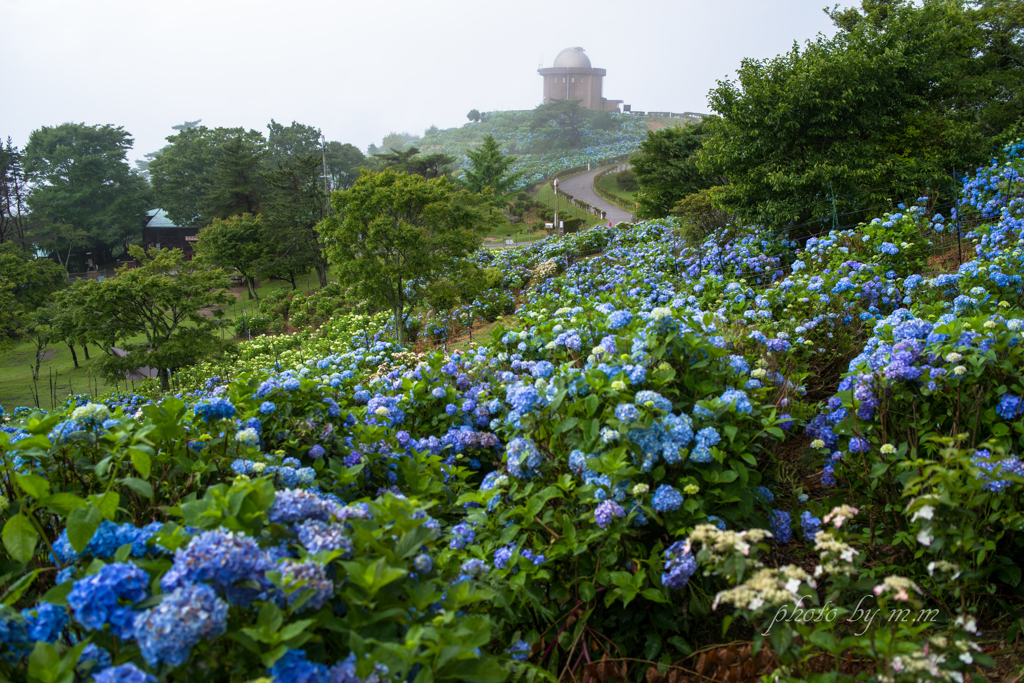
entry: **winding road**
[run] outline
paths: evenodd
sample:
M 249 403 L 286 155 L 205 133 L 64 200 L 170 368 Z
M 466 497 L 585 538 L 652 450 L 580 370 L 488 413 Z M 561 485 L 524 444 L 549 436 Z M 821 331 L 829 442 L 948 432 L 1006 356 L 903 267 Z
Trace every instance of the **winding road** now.
M 593 206 L 606 212 L 608 220 L 615 226 L 618 222 L 632 222 L 632 213 L 600 197 L 593 189 L 594 177 L 603 169 L 599 168 L 559 181 L 559 191 L 564 192 Z

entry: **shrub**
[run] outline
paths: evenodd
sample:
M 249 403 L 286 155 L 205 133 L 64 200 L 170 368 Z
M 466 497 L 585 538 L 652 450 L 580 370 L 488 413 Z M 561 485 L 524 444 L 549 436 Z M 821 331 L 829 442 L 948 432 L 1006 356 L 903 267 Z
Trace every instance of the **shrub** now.
M 271 320 L 268 316 L 261 314 L 244 314 L 236 318 L 234 330 L 236 336 L 241 337 L 258 336 L 266 333 L 270 328 L 271 324 Z
M 615 174 L 615 180 L 617 185 L 621 190 L 629 192 L 636 192 L 639 188 L 639 183 L 633 170 L 627 169 Z

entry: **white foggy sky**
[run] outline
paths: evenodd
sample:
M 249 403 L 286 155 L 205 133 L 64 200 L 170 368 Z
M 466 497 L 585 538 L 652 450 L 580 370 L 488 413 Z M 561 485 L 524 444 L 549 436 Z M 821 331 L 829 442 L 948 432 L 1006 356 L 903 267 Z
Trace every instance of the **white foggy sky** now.
M 136 140 L 130 160 L 162 147 L 174 124 L 201 118 L 207 126 L 243 126 L 264 132 L 271 118 L 288 125 L 293 120 L 321 128 L 329 139 L 349 142 L 363 149 L 392 131 L 420 134 L 431 124 L 444 128 L 463 125 L 468 110 L 530 109 L 540 103 L 542 80 L 536 71 L 541 52 L 547 67 L 562 48 L 582 45 L 594 67 L 607 69 L 603 95 L 645 111 L 708 112 L 707 95 L 717 79 L 732 77 L 742 58 L 769 58 L 832 28 L 821 0 L 622 0 L 493 2 L 458 0 L 297 0 L 290 2 L 263 0 L 0 0 L 0 64 L 4 64 L 4 101 L 0 109 L 0 135 L 23 147 L 33 129 L 68 122 L 122 125 Z

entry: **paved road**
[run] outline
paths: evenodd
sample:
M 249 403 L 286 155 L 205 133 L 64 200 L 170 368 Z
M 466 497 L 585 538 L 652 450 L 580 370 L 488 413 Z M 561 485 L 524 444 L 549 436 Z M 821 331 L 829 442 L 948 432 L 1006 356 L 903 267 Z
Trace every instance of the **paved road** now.
M 563 191 L 595 207 L 607 212 L 607 217 L 614 225 L 620 222 L 630 222 L 632 218 L 631 212 L 623 209 L 599 196 L 593 189 L 594 177 L 599 173 L 600 169 L 596 169 L 564 180 L 559 180 L 559 192 Z

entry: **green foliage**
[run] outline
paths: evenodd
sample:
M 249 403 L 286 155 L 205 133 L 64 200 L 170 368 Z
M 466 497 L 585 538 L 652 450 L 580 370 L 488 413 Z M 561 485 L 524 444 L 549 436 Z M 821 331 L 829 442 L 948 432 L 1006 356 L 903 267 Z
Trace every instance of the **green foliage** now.
M 271 253 L 271 245 L 266 236 L 261 215 L 241 214 L 222 220 L 215 220 L 207 227 L 199 231 L 198 240 L 195 247 L 197 259 L 201 262 L 224 268 L 235 269 L 244 277 L 250 292 L 250 297 L 258 300 L 258 295 L 255 285 L 255 278 L 259 268 L 263 262 Z
M 715 187 L 696 192 L 685 197 L 676 204 L 671 213 L 681 218 L 681 232 L 689 245 L 697 246 L 717 235 L 716 242 L 723 245 L 736 237 L 734 217 L 716 206 L 714 200 Z M 733 226 L 733 230 L 726 230 L 729 226 Z
M 977 116 L 998 91 L 982 63 L 975 59 L 978 50 L 985 50 L 982 32 L 973 13 L 958 2 L 935 2 L 918 5 L 903 2 L 866 4 L 862 14 L 852 10 L 832 13 L 841 30 L 832 38 L 821 37 L 772 60 L 744 60 L 737 81 L 723 81 L 711 94 L 711 107 L 722 116 L 708 123 L 710 135 L 700 153 L 700 170 L 729 178 L 717 196 L 723 208 L 749 223 L 761 223 L 779 229 L 811 223 L 818 226 L 833 217 L 832 197 L 844 224 L 856 223 L 896 200 L 947 191 L 954 171 L 974 168 L 987 157 L 997 137 Z
M 120 127 L 110 125 L 96 126 L 67 123 L 54 127 L 44 126 L 31 134 L 24 156 L 25 169 L 35 184 L 27 202 L 39 227 L 39 240 L 45 248 L 58 249 L 64 244 L 49 233 L 46 226 L 56 224 L 67 225 L 80 232 L 95 252 L 93 260 L 107 260 L 127 250 L 127 245 L 135 239 L 150 204 L 146 182 L 130 169 L 125 155 L 134 140 Z
M 441 271 L 479 246 L 482 234 L 487 228 L 485 217 L 467 191 L 456 191 L 445 178 L 429 179 L 388 170 L 377 174 L 366 173 L 349 190 L 332 195 L 332 203 L 335 213 L 320 224 L 317 229 L 327 239 L 327 251 L 331 261 L 339 266 L 343 277 L 350 278 L 364 297 L 392 310 L 399 344 L 404 342 L 403 315 L 407 306 L 415 304 L 423 295 L 423 289 L 438 277 Z
M 414 146 L 404 149 L 393 150 L 389 153 L 376 155 L 375 159 L 383 168 L 411 174 L 419 175 L 425 178 L 435 178 L 447 175 L 456 157 L 441 153 L 434 153 L 420 156 L 420 150 Z
M 266 143 L 259 131 L 251 130 L 229 136 L 219 147 L 216 163 L 216 172 L 213 177 L 209 193 L 205 195 L 201 205 L 205 222 L 218 218 L 223 219 L 243 213 L 258 214 L 265 195 L 265 187 L 262 172 L 263 160 L 267 153 Z
M 224 271 L 200 269 L 193 261 L 186 261 L 179 250 L 152 250 L 147 253 L 137 246 L 131 246 L 131 254 L 141 265 L 135 269 L 120 269 L 117 276 L 103 281 L 80 280 L 72 287 L 73 299 L 78 305 L 78 315 L 101 328 L 98 333 L 101 337 L 127 339 L 135 335 L 142 335 L 143 341 L 124 344 L 125 356 L 105 355 L 100 363 L 103 373 L 110 378 L 122 378 L 125 373 L 147 366 L 158 370 L 162 389 L 168 389 L 170 371 L 225 353 L 232 346 L 217 334 L 226 323 L 221 309 L 203 310 L 232 302 L 233 298 L 225 290 L 228 284 Z
M 29 187 L 24 166 L 24 154 L 13 143 L 9 136 L 5 145 L 0 140 L 0 245 L 9 240 L 24 245 L 28 227 L 28 211 L 27 198 L 29 194 Z
M 641 192 L 638 198 L 638 218 L 659 218 L 669 215 L 676 204 L 685 197 L 720 183 L 715 176 L 701 172 L 697 166 L 697 155 L 708 136 L 708 122 L 678 127 L 668 127 L 648 132 L 647 138 L 640 146 L 640 152 L 630 160 Z
M 483 143 L 479 148 L 468 150 L 469 166 L 465 171 L 464 180 L 467 188 L 470 192 L 479 193 L 488 188 L 492 189 L 496 195 L 502 196 L 508 193 L 517 183 L 521 174 L 508 172 L 514 160 L 511 156 L 504 155 L 495 139 L 490 134 L 483 137 Z
M 617 186 L 621 189 L 628 192 L 633 192 L 639 189 L 639 182 L 635 173 L 632 169 L 626 169 L 616 174 L 615 179 Z
M 0 244 L 0 347 L 7 347 L 25 328 L 30 321 L 29 316 L 57 292 L 67 286 L 63 270 L 53 261 L 43 258 L 34 258 L 23 252 L 11 240 Z

